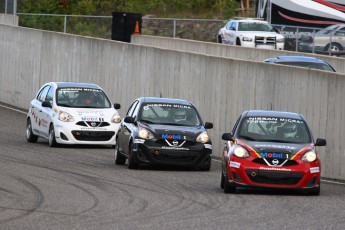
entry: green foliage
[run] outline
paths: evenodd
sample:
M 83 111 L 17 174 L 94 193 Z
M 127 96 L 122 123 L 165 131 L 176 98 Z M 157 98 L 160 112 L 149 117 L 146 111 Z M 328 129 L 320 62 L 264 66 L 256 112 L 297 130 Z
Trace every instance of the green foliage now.
M 18 13 L 50 14 L 55 16 L 27 16 L 21 15 L 19 21 L 19 26 L 55 31 L 63 32 L 64 28 L 64 15 L 80 15 L 103 16 L 111 16 L 113 12 L 129 12 L 142 13 L 142 15 L 151 14 L 158 18 L 186 18 L 223 19 L 227 19 L 234 16 L 239 5 L 238 0 L 18 0 Z M 111 20 L 101 22 L 95 19 L 76 17 L 68 17 L 67 24 L 67 32 L 76 34 L 102 37 L 109 38 L 109 31 L 111 31 Z

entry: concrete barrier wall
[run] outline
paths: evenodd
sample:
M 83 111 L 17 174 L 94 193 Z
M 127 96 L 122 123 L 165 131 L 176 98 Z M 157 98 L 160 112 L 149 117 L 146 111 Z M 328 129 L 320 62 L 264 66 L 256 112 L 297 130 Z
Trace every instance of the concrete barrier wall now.
M 326 61 L 332 65 L 338 73 L 345 73 L 345 58 L 336 57 L 324 55 L 320 55 L 309 53 L 305 53 L 288 51 L 256 49 L 244 47 L 231 46 L 227 45 L 207 42 L 203 42 L 191 40 L 181 39 L 176 39 L 164 37 L 152 36 L 144 36 L 132 36 L 131 41 L 133 44 L 137 44 L 168 49 L 180 50 L 181 51 L 192 52 L 223 57 L 233 58 L 237 59 L 258 61 L 262 61 L 268 58 L 276 57 L 280 55 L 302 55 L 313 56 Z
M 9 14 L 0 14 L 0 24 L 13 25 L 14 25 L 14 23 L 17 25 L 18 25 L 18 19 L 19 19 L 17 15 L 15 21 L 14 20 L 14 19 L 13 15 Z
M 260 62 L 239 60 L 151 47 L 126 43 L 16 27 L 0 25 L 0 89 L 0 102 L 27 109 L 30 101 L 43 83 L 50 81 L 74 81 L 93 82 L 105 89 L 112 100 L 122 104 L 121 115 L 125 114 L 128 107 L 135 98 L 141 96 L 159 96 L 183 98 L 193 102 L 199 110 L 204 120 L 214 122 L 214 128 L 210 132 L 213 142 L 213 154 L 220 157 L 224 143 L 221 139 L 221 134 L 231 130 L 240 113 L 248 109 L 271 109 L 298 112 L 304 114 L 312 128 L 315 137 L 327 137 L 328 146 L 320 148 L 319 154 L 323 163 L 323 177 L 345 180 L 345 169 L 342 162 L 345 162 L 345 133 L 344 116 L 345 112 L 344 75 L 322 71 L 276 65 Z

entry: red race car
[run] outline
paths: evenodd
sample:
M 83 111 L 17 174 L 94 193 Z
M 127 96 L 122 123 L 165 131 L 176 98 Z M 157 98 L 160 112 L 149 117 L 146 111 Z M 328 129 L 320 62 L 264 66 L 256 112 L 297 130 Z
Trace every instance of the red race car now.
M 235 193 L 237 187 L 299 189 L 304 191 L 308 194 L 315 195 L 320 195 L 320 185 L 321 163 L 317 155 L 316 146 L 326 146 L 326 140 L 318 137 L 315 143 L 309 127 L 303 115 L 289 112 L 256 110 L 244 111 L 237 121 L 231 133 L 224 133 L 221 138 L 226 141 L 222 157 L 221 187 L 225 193 Z

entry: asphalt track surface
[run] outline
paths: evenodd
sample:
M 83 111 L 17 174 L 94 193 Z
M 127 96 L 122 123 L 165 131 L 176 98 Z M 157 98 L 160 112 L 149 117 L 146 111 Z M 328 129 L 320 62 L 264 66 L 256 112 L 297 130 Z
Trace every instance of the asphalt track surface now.
M 236 194 L 224 194 L 220 188 L 220 162 L 213 159 L 211 172 L 203 172 L 173 168 L 142 168 L 138 170 L 130 170 L 125 166 L 114 166 L 113 149 L 108 147 L 84 146 L 64 146 L 50 149 L 46 140 L 39 139 L 38 143 L 27 143 L 25 136 L 26 114 L 0 106 L 0 225 L 0 229 L 148 229 L 315 229 L 345 229 L 345 184 L 323 181 L 320 196 L 307 196 L 297 192 L 292 192 L 257 190 L 238 190 Z

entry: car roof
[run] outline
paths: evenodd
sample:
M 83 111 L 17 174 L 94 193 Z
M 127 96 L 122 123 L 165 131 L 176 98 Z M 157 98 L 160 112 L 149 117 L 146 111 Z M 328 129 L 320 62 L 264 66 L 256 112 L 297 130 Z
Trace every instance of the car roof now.
M 303 115 L 297 113 L 291 112 L 280 111 L 268 110 L 248 110 L 246 111 L 245 111 L 241 114 L 245 117 L 254 117 L 258 116 L 258 117 L 262 116 L 263 117 L 278 117 L 296 119 L 304 119 Z
M 189 101 L 181 99 L 170 98 L 152 97 L 142 97 L 137 100 L 144 102 L 142 103 L 165 103 L 178 104 L 187 105 L 191 105 L 193 104 Z
M 317 62 L 320 63 L 324 63 L 324 61 L 320 59 L 314 58 L 316 57 L 300 56 L 279 56 L 275 59 L 278 60 L 290 61 L 288 60 L 294 61 L 309 62 L 313 62 L 313 63 Z
M 92 83 L 74 82 L 55 82 L 58 88 L 70 87 L 74 87 L 91 88 L 99 89 L 101 88 L 97 85 Z

